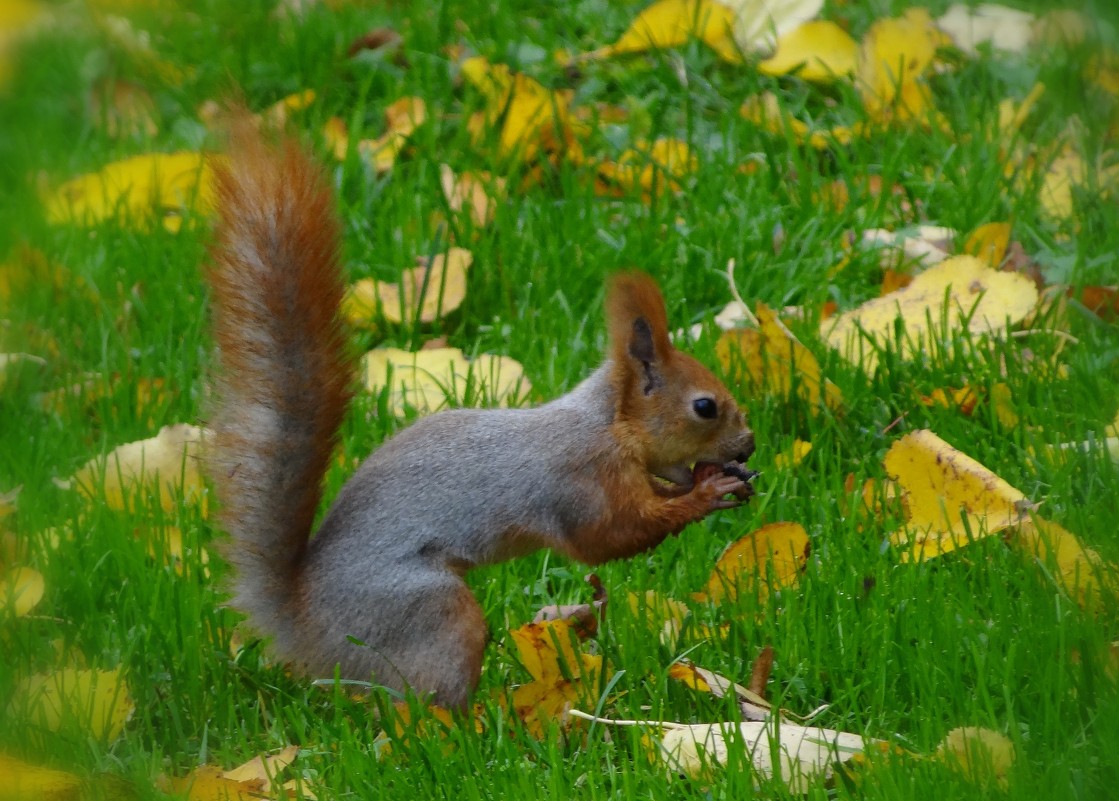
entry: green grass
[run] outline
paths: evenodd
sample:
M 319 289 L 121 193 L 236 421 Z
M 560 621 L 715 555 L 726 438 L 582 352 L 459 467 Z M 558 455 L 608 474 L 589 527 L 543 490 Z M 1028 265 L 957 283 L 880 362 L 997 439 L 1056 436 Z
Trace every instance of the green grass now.
M 568 391 L 597 364 L 604 341 L 602 279 L 616 269 L 638 265 L 660 280 L 676 327 L 706 320 L 729 299 L 722 271 L 732 257 L 743 297 L 816 311 L 829 299 L 848 309 L 877 293 L 882 271 L 865 252 L 833 278 L 844 231 L 910 223 L 901 202 L 964 234 L 987 221 L 1014 220 L 1014 234 L 1052 282 L 1075 286 L 1114 283 L 1119 239 L 1114 202 L 1081 198 L 1075 227 L 1045 220 L 1035 195 L 1004 179 L 990 132 L 999 98 L 1024 96 L 1036 79 L 1050 87 L 1024 129 L 1027 142 L 1050 145 L 1073 114 L 1084 122 L 1083 151 L 1094 156 L 1114 146 L 1116 109 L 1080 77 L 1086 52 L 979 59 L 935 79 L 935 95 L 950 132 L 896 131 L 820 154 L 758 130 L 735 113 L 744 99 L 766 89 L 779 92 L 789 107 L 851 123 L 859 115 L 850 90 L 825 90 L 719 63 L 703 46 L 583 67 L 575 77 L 549 60 L 553 50 L 586 51 L 614 39 L 642 6 L 598 0 L 559 4 L 461 2 L 441 4 L 350 4 L 312 10 L 301 24 L 274 20 L 268 3 L 198 2 L 187 12 L 168 2 L 128 12 L 162 59 L 191 71 L 181 83 L 168 83 L 94 27 L 85 11 L 26 42 L 0 109 L 0 255 L 28 243 L 72 276 L 61 288 L 38 283 L 20 291 L 3 313 L 2 351 L 30 351 L 48 359 L 45 367 L 9 373 L 0 393 L 0 492 L 22 484 L 17 513 L 0 522 L 23 546 L 19 559 L 45 575 L 46 597 L 29 618 L 0 617 L 0 706 L 24 676 L 75 663 L 124 670 L 138 709 L 120 739 L 108 745 L 74 730 L 52 735 L 13 715 L 0 716 L 0 754 L 126 782 L 96 784 L 90 795 L 153 797 L 158 775 L 183 775 L 203 761 L 228 767 L 293 742 L 305 748 L 296 765 L 323 798 L 667 798 L 752 797 L 753 780 L 739 762 L 710 782 L 671 781 L 647 761 L 638 730 L 581 729 L 536 741 L 488 702 L 485 729 L 394 742 L 391 759 L 377 760 L 375 706 L 289 676 L 253 644 L 234 655 L 228 644 L 239 618 L 223 605 L 217 529 L 195 506 L 124 513 L 87 503 L 55 485 L 92 457 L 172 423 L 206 420 L 209 355 L 205 225 L 140 233 L 113 220 L 90 228 L 47 224 L 39 190 L 137 153 L 218 147 L 194 113 L 202 101 L 238 93 L 256 110 L 300 89 L 314 88 L 319 100 L 293 121 L 308 143 L 333 114 L 372 137 L 381 133 L 384 106 L 407 93 L 424 98 L 431 117 L 389 176 L 372 178 L 354 158 L 335 168 L 349 276 L 393 278 L 441 241 L 438 165 L 497 170 L 492 154 L 471 148 L 463 120 L 481 104 L 443 51 L 451 43 L 532 74 L 549 87 L 574 89 L 576 106 L 608 101 L 629 107 L 631 120 L 592 131 L 587 150 L 612 157 L 638 138 L 681 136 L 697 150 L 699 165 L 678 196 L 610 200 L 594 195 L 591 169 L 565 163 L 500 206 L 493 223 L 465 244 L 475 253 L 465 305 L 438 328 L 359 335 L 360 344 L 411 347 L 440 333 L 468 353 L 497 352 L 520 360 L 541 400 Z M 1115 606 L 1085 613 L 1040 569 L 997 541 L 980 542 L 952 557 L 913 567 L 882 546 L 897 519 L 863 521 L 843 513 L 845 479 L 883 478 L 882 456 L 899 435 L 925 426 L 990 467 L 1112 563 L 1119 561 L 1119 472 L 1100 446 L 1055 464 L 1041 445 L 1098 436 L 1116 413 L 1119 346 L 1115 327 L 1073 304 L 1068 325 L 1080 343 L 1062 351 L 1068 379 L 1044 381 L 1018 367 L 1024 346 L 1044 356 L 1055 344 L 1042 336 L 907 364 L 891 359 L 871 378 L 826 352 L 810 323 L 793 324 L 847 398 L 844 413 L 814 415 L 802 404 L 736 389 L 758 435 L 759 497 L 745 508 L 716 515 L 646 555 L 598 569 L 612 599 L 596 647 L 617 671 L 602 713 L 615 717 L 701 722 L 734 719 L 728 704 L 689 691 L 666 676 L 682 651 L 702 666 L 743 682 L 763 645 L 776 651 L 769 697 L 798 713 L 829 704 L 816 725 L 866 734 L 927 754 L 954 726 L 986 726 L 1008 735 L 1019 753 L 1001 798 L 1107 798 L 1119 781 L 1119 690 L 1105 650 L 1119 635 Z M 680 600 L 702 587 L 723 548 L 767 521 L 800 521 L 812 536 L 813 555 L 798 587 L 770 605 L 693 606 L 694 622 L 728 627 L 725 639 L 704 640 L 693 624 L 675 650 L 658 644 L 647 620 L 630 612 L 624 594 L 652 589 Z M 542 552 L 471 575 L 495 640 L 487 652 L 480 695 L 528 680 L 505 636 L 546 604 L 589 600 L 584 567 Z M 973 798 L 985 792 L 937 763 L 903 759 L 809 798 Z M 144 84 L 155 99 L 159 132 L 151 141 L 109 138 L 88 111 L 88 88 L 101 77 Z M 1007 430 L 986 403 L 971 416 L 920 404 L 920 395 L 966 381 L 983 388 L 1006 381 L 1023 422 Z M 377 415 L 377 398 L 361 397 L 344 429 L 347 455 L 362 456 L 406 423 Z M 215 553 L 208 570 L 189 558 L 181 575 L 149 557 L 147 539 L 164 525 L 178 525 L 189 548 Z M 816 200 L 824 184 L 874 174 L 905 189 L 902 198 L 859 196 L 839 211 Z M 382 24 L 402 33 L 404 64 L 378 53 L 345 58 L 350 40 Z M 857 35 L 901 3 L 876 2 L 828 9 Z M 44 412 L 40 395 L 95 374 L 96 396 Z M 799 436 L 815 446 L 801 467 L 778 470 L 773 458 Z M 140 406 L 134 389 L 145 378 L 164 382 L 158 401 Z M 715 365 L 710 331 L 693 350 Z M 735 170 L 751 154 L 765 155 L 751 176 Z M 332 495 L 350 470 L 338 467 L 327 478 Z M 779 784 L 765 784 L 760 797 L 787 797 Z

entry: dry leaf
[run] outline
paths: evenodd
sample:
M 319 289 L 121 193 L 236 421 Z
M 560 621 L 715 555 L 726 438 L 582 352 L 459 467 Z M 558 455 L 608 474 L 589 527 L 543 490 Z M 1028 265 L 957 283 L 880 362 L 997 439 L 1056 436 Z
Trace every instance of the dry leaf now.
M 806 22 L 778 38 L 776 52 L 769 58 L 759 62 L 758 69 L 760 73 L 776 76 L 792 73 L 805 80 L 829 83 L 854 72 L 858 45 L 851 36 L 834 22 L 813 20 Z
M 694 172 L 698 166 L 697 160 L 686 143 L 678 139 L 662 138 L 650 143 L 642 141 L 622 153 L 617 162 L 602 161 L 598 166 L 598 177 L 605 183 L 602 188 L 606 194 L 627 195 L 639 189 L 647 203 L 666 189 L 672 192 L 680 191 L 679 180 Z
M 439 254 L 432 259 L 430 266 L 421 265 L 404 271 L 399 284 L 367 279 L 360 280 L 350 287 L 342 305 L 343 316 L 354 326 L 374 329 L 380 316 L 392 324 L 399 324 L 430 323 L 440 320 L 460 307 L 466 295 L 466 274 L 474 258 L 468 250 L 452 246 L 446 254 Z
M 22 617 L 28 614 L 43 598 L 45 586 L 43 576 L 37 571 L 28 567 L 19 567 L 8 571 L 7 575 L 0 579 L 0 615 L 10 610 L 13 617 Z
M 688 607 L 681 602 L 660 594 L 652 589 L 640 595 L 632 592 L 627 593 L 627 602 L 632 615 L 658 631 L 658 642 L 671 649 L 675 647 L 685 620 L 690 614 Z
M 919 430 L 906 435 L 893 444 L 883 460 L 887 473 L 901 485 L 908 523 L 890 535 L 891 543 L 901 549 L 903 561 L 933 558 L 967 545 L 973 540 L 994 534 L 1021 523 L 1035 507 L 1020 491 L 972 458 L 957 450 L 928 430 Z
M 1111 599 L 1111 582 L 1115 577 L 1115 569 L 1104 562 L 1098 553 L 1081 545 L 1078 539 L 1073 534 L 1057 524 L 1038 518 L 1032 518 L 1024 521 L 1008 538 L 1011 545 L 1047 568 L 1055 568 L 1054 576 L 1058 585 L 1083 608 L 1101 611 L 1109 607 L 1105 602 Z
M 154 137 L 160 132 L 156 120 L 157 109 L 151 95 L 140 85 L 116 79 L 103 79 L 96 82 L 91 89 L 89 103 L 93 123 L 100 125 L 110 137 Z
M 78 726 L 96 740 L 106 744 L 115 742 L 135 710 L 127 685 L 120 670 L 106 671 L 64 669 L 48 674 L 40 674 L 29 677 L 18 684 L 9 708 L 9 713 L 51 732 L 57 732 L 71 726 Z
M 492 219 L 498 202 L 505 198 L 506 180 L 502 178 L 496 178 L 488 172 L 483 171 L 462 173 L 456 176 L 452 169 L 446 164 L 440 164 L 440 175 L 442 190 L 452 211 L 458 213 L 466 208 L 474 225 L 479 228 L 485 227 Z
M 144 228 L 160 222 L 170 231 L 179 231 L 185 214 L 205 215 L 212 210 L 214 202 L 213 178 L 211 169 L 203 155 L 189 151 L 169 154 L 145 154 L 109 164 L 97 172 L 81 176 L 65 183 L 46 200 L 47 220 L 54 224 L 92 225 L 119 217 L 122 223 Z
M 795 439 L 789 448 L 776 455 L 774 461 L 775 467 L 780 470 L 790 469 L 801 464 L 806 456 L 811 452 L 813 446 L 811 442 Z
M 738 329 L 723 333 L 716 345 L 716 354 L 723 369 L 738 381 L 746 381 L 753 389 L 788 398 L 794 393 L 814 410 L 819 410 L 821 403 L 832 409 L 841 408 L 843 401 L 839 388 L 823 376 L 817 359 L 780 321 L 775 312 L 759 302 L 755 310 L 760 329 Z
M 470 361 L 466 360 L 461 350 L 454 348 L 440 348 L 413 353 L 393 348 L 378 348 L 364 355 L 362 361 L 366 384 L 370 391 L 377 393 L 388 385 L 388 406 L 390 413 L 396 416 L 404 416 L 410 408 L 423 415 L 448 405 L 448 398 L 458 405 L 469 399 L 483 400 L 490 404 L 501 406 L 515 405 L 532 390 L 520 364 L 510 357 L 481 354 Z
M 804 727 L 774 719 L 768 722 L 698 724 L 687 726 L 675 725 L 664 734 L 660 744 L 660 754 L 669 770 L 695 778 L 709 776 L 712 770 L 728 766 L 731 749 L 745 749 L 744 757 L 749 759 L 758 777 L 781 778 L 793 793 L 806 793 L 814 780 L 831 777 L 835 764 L 845 762 L 872 745 L 881 742 L 850 733 L 814 727 Z
M 826 321 L 821 327 L 825 340 L 847 360 L 860 365 L 869 373 L 877 367 L 877 351 L 896 344 L 899 356 L 906 360 L 927 354 L 932 342 L 953 338 L 964 328 L 973 336 L 1001 333 L 1027 316 L 1038 303 L 1038 291 L 1032 281 L 1019 274 L 992 270 L 976 257 L 964 255 L 948 259 L 916 276 L 910 285 L 888 295 L 870 300 L 858 308 Z M 902 339 L 895 343 L 896 321 L 900 317 L 904 325 Z
M 745 99 L 739 110 L 740 116 L 769 132 L 776 135 L 790 134 L 798 144 L 806 144 L 818 150 L 830 148 L 833 144 L 844 145 L 851 142 L 855 134 L 854 130 L 844 127 L 835 127 L 827 130 L 813 129 L 784 109 L 778 96 L 770 91 Z
M 288 95 L 256 115 L 256 119 L 261 126 L 278 130 L 283 130 L 286 126 L 290 115 L 303 110 L 310 106 L 316 99 L 316 91 L 309 89 Z
M 1010 243 L 1011 231 L 1011 224 L 1004 222 L 994 222 L 981 225 L 971 233 L 962 248 L 964 254 L 973 255 L 992 268 L 997 269 L 1001 266 Z
M 584 704 L 595 699 L 606 670 L 602 656 L 579 652 L 575 649 L 570 623 L 561 620 L 532 623 L 509 631 L 520 661 L 533 678 L 532 682 L 517 687 L 513 692 L 512 700 L 515 712 L 530 733 L 539 738 L 543 737 L 550 723 L 567 723 L 567 711 L 576 704 Z
M 733 32 L 735 41 L 740 51 L 752 54 L 771 50 L 782 38 L 819 14 L 823 6 L 823 0 L 723 0 L 733 13 Z
M 408 96 L 399 99 L 390 105 L 385 112 L 387 128 L 385 133 L 376 140 L 365 139 L 358 142 L 358 149 L 364 161 L 378 174 L 384 173 L 392 168 L 407 142 L 416 129 L 426 121 L 426 105 L 421 98 Z M 332 134 L 336 154 L 340 148 L 336 129 Z
M 876 21 L 868 31 L 861 45 L 856 65 L 856 86 L 861 96 L 865 110 L 872 121 L 879 124 L 927 119 L 932 109 L 931 93 L 924 78 L 932 65 L 937 48 L 947 42 L 946 37 L 936 27 L 926 8 L 910 8 L 901 17 Z
M 725 599 L 733 602 L 742 591 L 754 595 L 758 605 L 764 605 L 770 595 L 795 585 L 806 566 L 810 550 L 810 543 L 805 529 L 799 523 L 779 522 L 765 525 L 730 545 L 719 558 L 702 594 L 709 602 L 720 603 Z
M 978 56 L 978 45 L 988 44 L 995 50 L 1020 53 L 1027 49 L 1033 38 L 1034 16 L 1028 12 L 993 3 L 984 3 L 972 9 L 961 3 L 955 3 L 936 22 L 938 28 L 950 37 L 955 46 L 970 56 Z
M 681 659 L 669 667 L 668 676 L 699 692 L 708 693 L 718 698 L 734 696 L 744 720 L 768 720 L 772 712 L 772 706 L 759 694 L 714 672 L 700 667 L 685 659 Z
M 937 748 L 935 757 L 959 770 L 967 779 L 978 784 L 987 784 L 991 778 L 1005 788 L 1008 773 L 1015 761 L 1015 748 L 1007 737 L 991 730 L 977 727 L 960 727 L 949 732 Z
M 710 47 L 726 62 L 738 64 L 743 61 L 739 48 L 735 41 L 735 13 L 728 5 L 712 0 L 659 0 L 640 12 L 625 32 L 613 44 L 585 54 L 583 58 L 594 59 L 678 47 L 693 39 L 698 39 Z
M 3 779 L 0 789 L 0 801 L 79 801 L 82 797 L 82 779 L 74 774 L 28 763 L 0 753 L 0 775 Z
M 180 498 L 192 502 L 205 502 L 205 488 L 199 465 L 199 452 L 204 434 L 202 429 L 186 424 L 163 427 L 155 438 L 123 444 L 104 456 L 94 458 L 81 468 L 64 484 L 68 487 L 73 487 L 92 500 L 103 500 L 112 509 L 132 508 L 138 494 L 157 490 L 162 508 L 172 512 Z

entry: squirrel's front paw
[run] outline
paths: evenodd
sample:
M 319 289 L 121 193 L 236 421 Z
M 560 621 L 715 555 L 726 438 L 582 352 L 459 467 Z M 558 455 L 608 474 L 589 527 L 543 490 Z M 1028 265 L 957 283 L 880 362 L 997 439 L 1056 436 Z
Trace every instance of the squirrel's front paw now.
M 706 512 L 733 508 L 739 505 L 752 494 L 752 488 L 741 478 L 735 475 L 727 475 L 721 472 L 706 476 L 696 486 L 694 492 L 700 495 L 705 500 Z M 726 498 L 727 495 L 733 495 L 733 498 Z

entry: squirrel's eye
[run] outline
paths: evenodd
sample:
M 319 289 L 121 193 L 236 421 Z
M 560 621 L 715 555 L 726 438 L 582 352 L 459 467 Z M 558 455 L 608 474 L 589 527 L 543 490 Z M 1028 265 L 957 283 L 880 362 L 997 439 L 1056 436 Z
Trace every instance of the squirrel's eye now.
M 698 416 L 705 419 L 712 419 L 716 418 L 718 411 L 716 402 L 712 399 L 707 397 L 702 397 L 693 401 L 693 409 Z

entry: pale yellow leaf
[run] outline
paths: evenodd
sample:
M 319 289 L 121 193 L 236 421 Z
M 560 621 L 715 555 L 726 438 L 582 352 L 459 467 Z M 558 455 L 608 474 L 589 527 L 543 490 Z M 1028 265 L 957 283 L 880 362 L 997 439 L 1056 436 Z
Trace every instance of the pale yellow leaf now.
M 933 63 L 937 48 L 946 42 L 945 35 L 937 29 L 926 8 L 910 8 L 900 17 L 877 20 L 869 29 L 861 45 L 856 64 L 856 86 L 862 98 L 864 107 L 871 120 L 879 124 L 902 121 L 927 119 L 932 108 L 931 94 L 923 79 Z
M 261 783 L 253 780 L 239 781 L 225 777 L 222 770 L 216 766 L 204 765 L 195 769 L 185 777 L 163 779 L 160 783 L 161 789 L 170 794 L 188 801 L 260 801 L 264 796 Z
M 46 201 L 47 220 L 53 224 L 71 223 L 81 225 L 92 225 L 118 217 L 122 223 L 144 228 L 160 222 L 169 230 L 176 231 L 181 227 L 184 214 L 205 215 L 212 210 L 214 202 L 213 175 L 205 156 L 190 151 L 168 154 L 145 154 L 109 164 L 97 172 L 78 177 L 60 186 Z
M 724 332 L 716 344 L 716 354 L 724 370 L 740 381 L 747 381 L 754 389 L 787 398 L 794 394 L 807 403 L 812 410 L 819 410 L 822 404 L 834 410 L 843 406 L 842 394 L 838 387 L 823 376 L 816 356 L 805 347 L 779 319 L 774 311 L 759 302 L 756 308 L 756 316 L 760 324 L 760 329 L 745 328 Z
M 892 445 L 884 459 L 885 471 L 901 486 L 908 522 L 889 537 L 892 543 L 901 550 L 904 561 L 936 557 L 964 546 L 976 539 L 989 536 L 1021 523 L 1035 507 L 1024 494 L 974 459 L 951 446 L 928 429 L 906 434 Z
M 1048 569 L 1055 569 L 1054 576 L 1059 586 L 1083 608 L 1100 611 L 1104 610 L 1111 599 L 1112 584 L 1116 576 L 1115 568 L 1106 564 L 1097 552 L 1082 545 L 1072 533 L 1057 524 L 1037 518 L 1024 520 L 1009 539 L 1010 543 L 1028 557 L 1035 558 Z
M 670 648 L 674 648 L 685 620 L 691 612 L 685 604 L 652 590 L 648 590 L 642 596 L 632 592 L 627 592 L 627 602 L 632 615 L 636 618 L 646 620 L 659 630 L 658 638 L 660 643 Z
M 449 399 L 456 404 L 472 399 L 500 406 L 515 405 L 532 390 L 520 364 L 510 357 L 481 354 L 468 362 L 461 350 L 454 348 L 437 348 L 413 353 L 393 348 L 378 348 L 363 356 L 363 369 L 368 389 L 376 394 L 388 386 L 388 404 L 391 415 L 404 416 L 410 407 L 422 415 L 447 406 Z
M 163 427 L 155 438 L 123 444 L 104 456 L 93 458 L 69 479 L 68 484 L 92 500 L 102 500 L 114 509 L 133 508 L 138 494 L 157 491 L 163 510 L 172 511 L 180 498 L 205 505 L 205 488 L 200 469 L 199 454 L 204 435 L 203 429 L 186 424 Z
M 835 765 L 846 761 L 880 742 L 851 733 L 814 727 L 804 727 L 774 719 L 767 722 L 755 722 L 675 725 L 664 734 L 659 749 L 661 758 L 670 771 L 694 778 L 710 778 L 711 771 L 728 766 L 732 749 L 741 750 L 741 756 L 736 761 L 749 760 L 758 778 L 768 779 L 778 777 L 795 793 L 806 793 L 813 782 L 831 777 Z
M 474 225 L 479 228 L 487 226 L 492 219 L 498 203 L 505 198 L 506 179 L 493 176 L 485 171 L 461 173 L 457 175 L 447 164 L 440 164 L 441 187 L 451 210 L 457 213 L 467 209 Z
M 805 23 L 785 34 L 778 40 L 776 52 L 769 58 L 758 63 L 758 70 L 764 74 L 777 76 L 792 73 L 806 80 L 827 83 L 854 72 L 858 45 L 851 36 L 834 22 L 813 20 Z
M 1033 43 L 1048 47 L 1078 47 L 1088 41 L 1099 29 L 1099 23 L 1080 11 L 1070 8 L 1048 10 L 1033 25 L 1032 35 Z
M 971 233 L 962 248 L 963 253 L 975 256 L 993 269 L 1000 268 L 1010 242 L 1011 232 L 1011 224 L 1006 222 L 992 222 L 980 226 Z
M 43 598 L 45 586 L 43 576 L 37 571 L 28 567 L 19 567 L 11 570 L 0 579 L 0 615 L 10 610 L 14 617 L 22 617 L 28 614 Z
M 261 787 L 266 787 L 275 782 L 277 775 L 294 761 L 300 750 L 298 746 L 291 745 L 286 747 L 277 753 L 267 756 L 259 755 L 236 768 L 224 771 L 222 775 L 227 779 L 240 782 L 250 781 L 259 783 Z
M 661 138 L 652 142 L 640 141 L 622 153 L 617 162 L 603 161 L 598 166 L 598 177 L 606 183 L 607 188 L 617 190 L 618 194 L 625 195 L 639 189 L 647 201 L 665 189 L 674 192 L 680 191 L 679 180 L 694 172 L 698 166 L 698 161 L 686 143 L 680 140 L 671 138 Z
M 48 674 L 40 674 L 29 677 L 18 684 L 8 711 L 40 728 L 53 732 L 76 726 L 93 738 L 104 743 L 111 743 L 119 737 L 135 709 L 128 687 L 120 670 L 104 671 L 92 670 L 64 669 Z
M 961 3 L 955 3 L 937 21 L 938 28 L 949 36 L 956 47 L 973 57 L 978 55 L 978 45 L 989 44 L 994 50 L 1021 53 L 1029 46 L 1033 38 L 1034 15 L 1028 12 L 993 3 L 985 3 L 973 8 Z
M 965 330 L 972 336 L 1000 334 L 1026 317 L 1038 303 L 1038 291 L 1033 281 L 1021 274 L 994 270 L 974 256 L 962 255 L 945 260 L 917 275 L 908 286 L 864 303 L 858 308 L 824 321 L 821 328 L 826 342 L 849 361 L 871 372 L 877 367 L 877 350 L 895 346 L 901 359 L 909 360 L 927 353 L 931 343 L 953 340 Z M 903 335 L 895 343 L 896 321 L 902 319 Z
M 957 769 L 972 782 L 985 785 L 992 779 L 1000 785 L 1006 786 L 1008 771 L 1013 767 L 1016 757 L 1014 746 L 1006 736 L 994 731 L 978 727 L 960 727 L 950 731 L 938 746 L 936 752 L 937 758 Z
M 753 594 L 759 604 L 764 604 L 769 596 L 785 588 L 795 586 L 806 565 L 810 550 L 810 543 L 806 531 L 799 523 L 779 522 L 765 525 L 730 545 L 719 558 L 703 592 L 707 600 L 718 604 L 726 599 L 733 602 L 741 592 Z
M 359 280 L 349 288 L 342 306 L 342 315 L 355 326 L 373 328 L 379 316 L 394 324 L 421 322 L 429 324 L 445 317 L 459 308 L 466 296 L 466 274 L 473 260 L 472 254 L 464 249 L 452 246 L 447 253 L 434 256 L 429 266 L 419 266 L 405 270 L 399 284 L 368 279 Z
M 733 12 L 733 33 L 736 44 L 742 51 L 750 54 L 769 51 L 781 38 L 801 25 L 817 16 L 823 7 L 823 0 L 722 0 Z
M 82 782 L 80 777 L 74 774 L 29 763 L 0 753 L 0 801 L 77 801 L 81 798 Z

